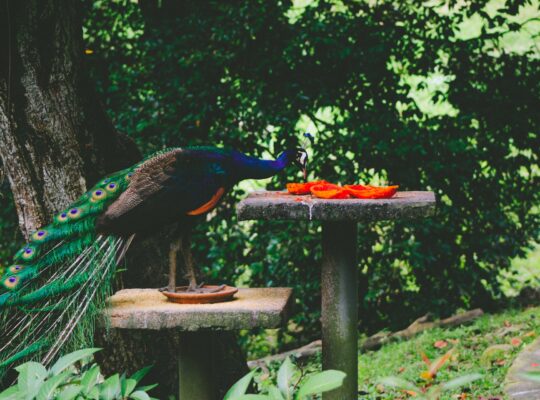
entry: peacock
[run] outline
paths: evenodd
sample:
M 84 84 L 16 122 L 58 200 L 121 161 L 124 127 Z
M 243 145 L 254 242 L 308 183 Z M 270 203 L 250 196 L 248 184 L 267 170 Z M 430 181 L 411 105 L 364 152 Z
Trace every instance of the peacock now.
M 276 160 L 265 160 L 249 156 L 235 150 L 204 146 L 200 147 L 169 148 L 156 153 L 133 166 L 105 177 L 66 209 L 57 214 L 51 223 L 33 233 L 28 243 L 15 254 L 13 264 L 8 267 L 0 282 L 0 379 L 14 363 L 29 359 L 37 359 L 47 365 L 62 353 L 90 345 L 94 334 L 94 323 L 112 289 L 112 283 L 117 265 L 124 255 L 135 235 L 150 233 L 168 224 L 178 222 L 180 242 L 171 246 L 171 251 L 183 250 L 188 270 L 190 291 L 198 288 L 189 253 L 189 232 L 200 216 L 210 212 L 234 185 L 245 179 L 265 179 L 296 163 L 305 173 L 308 157 L 304 147 L 283 151 Z M 175 291 L 175 268 L 174 261 L 171 265 L 168 290 Z

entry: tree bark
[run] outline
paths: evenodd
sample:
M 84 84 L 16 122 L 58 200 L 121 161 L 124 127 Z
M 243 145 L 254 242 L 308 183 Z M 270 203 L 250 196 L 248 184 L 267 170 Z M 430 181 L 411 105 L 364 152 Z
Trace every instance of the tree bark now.
M 25 236 L 48 222 L 52 215 L 67 206 L 105 173 L 131 164 L 140 157 L 135 145 L 117 134 L 107 116 L 96 100 L 96 95 L 84 74 L 83 59 L 82 25 L 77 2 L 28 0 L 20 1 L 3 0 L 0 13 L 0 52 L 2 61 L 0 67 L 0 156 L 12 189 L 19 218 L 19 224 Z

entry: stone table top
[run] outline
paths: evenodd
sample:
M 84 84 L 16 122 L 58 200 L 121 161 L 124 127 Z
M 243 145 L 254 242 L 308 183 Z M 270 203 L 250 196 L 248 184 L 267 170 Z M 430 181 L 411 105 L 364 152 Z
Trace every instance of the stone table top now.
M 240 288 L 233 301 L 211 304 L 177 304 L 168 301 L 165 296 L 156 289 L 125 289 L 119 291 L 109 298 L 109 306 L 104 312 L 105 321 L 111 328 L 124 329 L 138 329 L 159 330 L 173 328 L 184 331 L 213 330 L 233 330 L 248 329 L 256 327 L 269 328 L 276 328 L 281 326 L 285 323 L 292 296 L 292 288 Z
M 434 193 L 426 191 L 417 191 L 397 192 L 395 196 L 389 199 L 321 199 L 308 195 L 299 196 L 280 191 L 261 191 L 249 194 L 247 198 L 238 203 L 236 209 L 239 220 L 280 220 L 356 221 L 367 221 L 400 219 L 420 217 L 426 217 L 434 214 L 436 202 Z

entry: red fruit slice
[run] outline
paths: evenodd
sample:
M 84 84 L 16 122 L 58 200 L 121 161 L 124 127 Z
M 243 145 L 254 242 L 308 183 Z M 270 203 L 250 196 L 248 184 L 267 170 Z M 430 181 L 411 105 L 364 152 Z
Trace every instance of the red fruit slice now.
M 327 181 L 323 180 L 318 180 L 320 181 L 315 181 L 303 183 L 287 183 L 286 186 L 289 193 L 295 195 L 305 195 L 310 194 L 310 188 L 316 185 L 329 183 Z
M 382 199 L 389 198 L 393 197 L 396 193 L 399 187 L 398 185 L 381 187 L 360 185 L 345 185 L 344 188 L 351 196 L 362 199 Z
M 348 192 L 343 188 L 337 185 L 327 183 L 323 184 L 313 185 L 310 190 L 312 195 L 319 198 L 326 199 L 344 199 L 349 197 Z

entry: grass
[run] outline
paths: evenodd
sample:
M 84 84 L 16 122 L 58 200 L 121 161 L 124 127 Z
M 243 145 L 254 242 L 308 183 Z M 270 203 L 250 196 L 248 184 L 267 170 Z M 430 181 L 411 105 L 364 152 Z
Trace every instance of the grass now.
M 511 310 L 493 315 L 485 315 L 469 325 L 448 330 L 438 329 L 429 330 L 410 340 L 389 344 L 376 351 L 359 355 L 359 399 L 385 400 L 415 398 L 403 391 L 390 388 L 380 384 L 380 379 L 387 376 L 395 376 L 406 380 L 424 389 L 471 373 L 482 373 L 482 378 L 460 389 L 446 392 L 439 399 L 504 399 L 503 388 L 503 381 L 509 367 L 516 356 L 523 347 L 534 340 L 540 332 L 540 306 L 523 310 Z M 431 382 L 424 379 L 420 375 L 428 369 L 421 356 L 422 352 L 432 361 L 445 354 L 452 348 L 452 355 Z M 261 388 L 268 382 L 275 381 L 275 376 L 279 363 L 271 365 L 268 371 L 260 372 L 257 379 Z M 302 365 L 305 372 L 320 370 L 320 355 L 311 358 Z
M 402 392 L 385 388 L 377 383 L 379 378 L 390 375 L 400 377 L 423 387 L 447 381 L 457 377 L 473 373 L 481 373 L 483 378 L 474 382 L 465 388 L 444 394 L 440 399 L 455 399 L 462 393 L 467 393 L 468 398 L 504 398 L 502 385 L 507 371 L 515 357 L 524 346 L 532 341 L 540 332 L 539 307 L 522 310 L 512 310 L 494 315 L 485 315 L 470 325 L 449 330 L 435 329 L 427 331 L 411 340 L 390 344 L 377 351 L 364 354 L 359 357 L 359 388 L 363 395 L 358 398 L 377 399 L 392 399 L 409 397 Z M 427 369 L 421 357 L 423 351 L 432 361 L 446 353 L 449 349 L 453 349 L 451 358 L 440 370 L 433 382 L 428 382 L 421 378 L 421 373 Z M 445 348 L 437 348 L 434 344 L 441 341 L 447 344 Z

